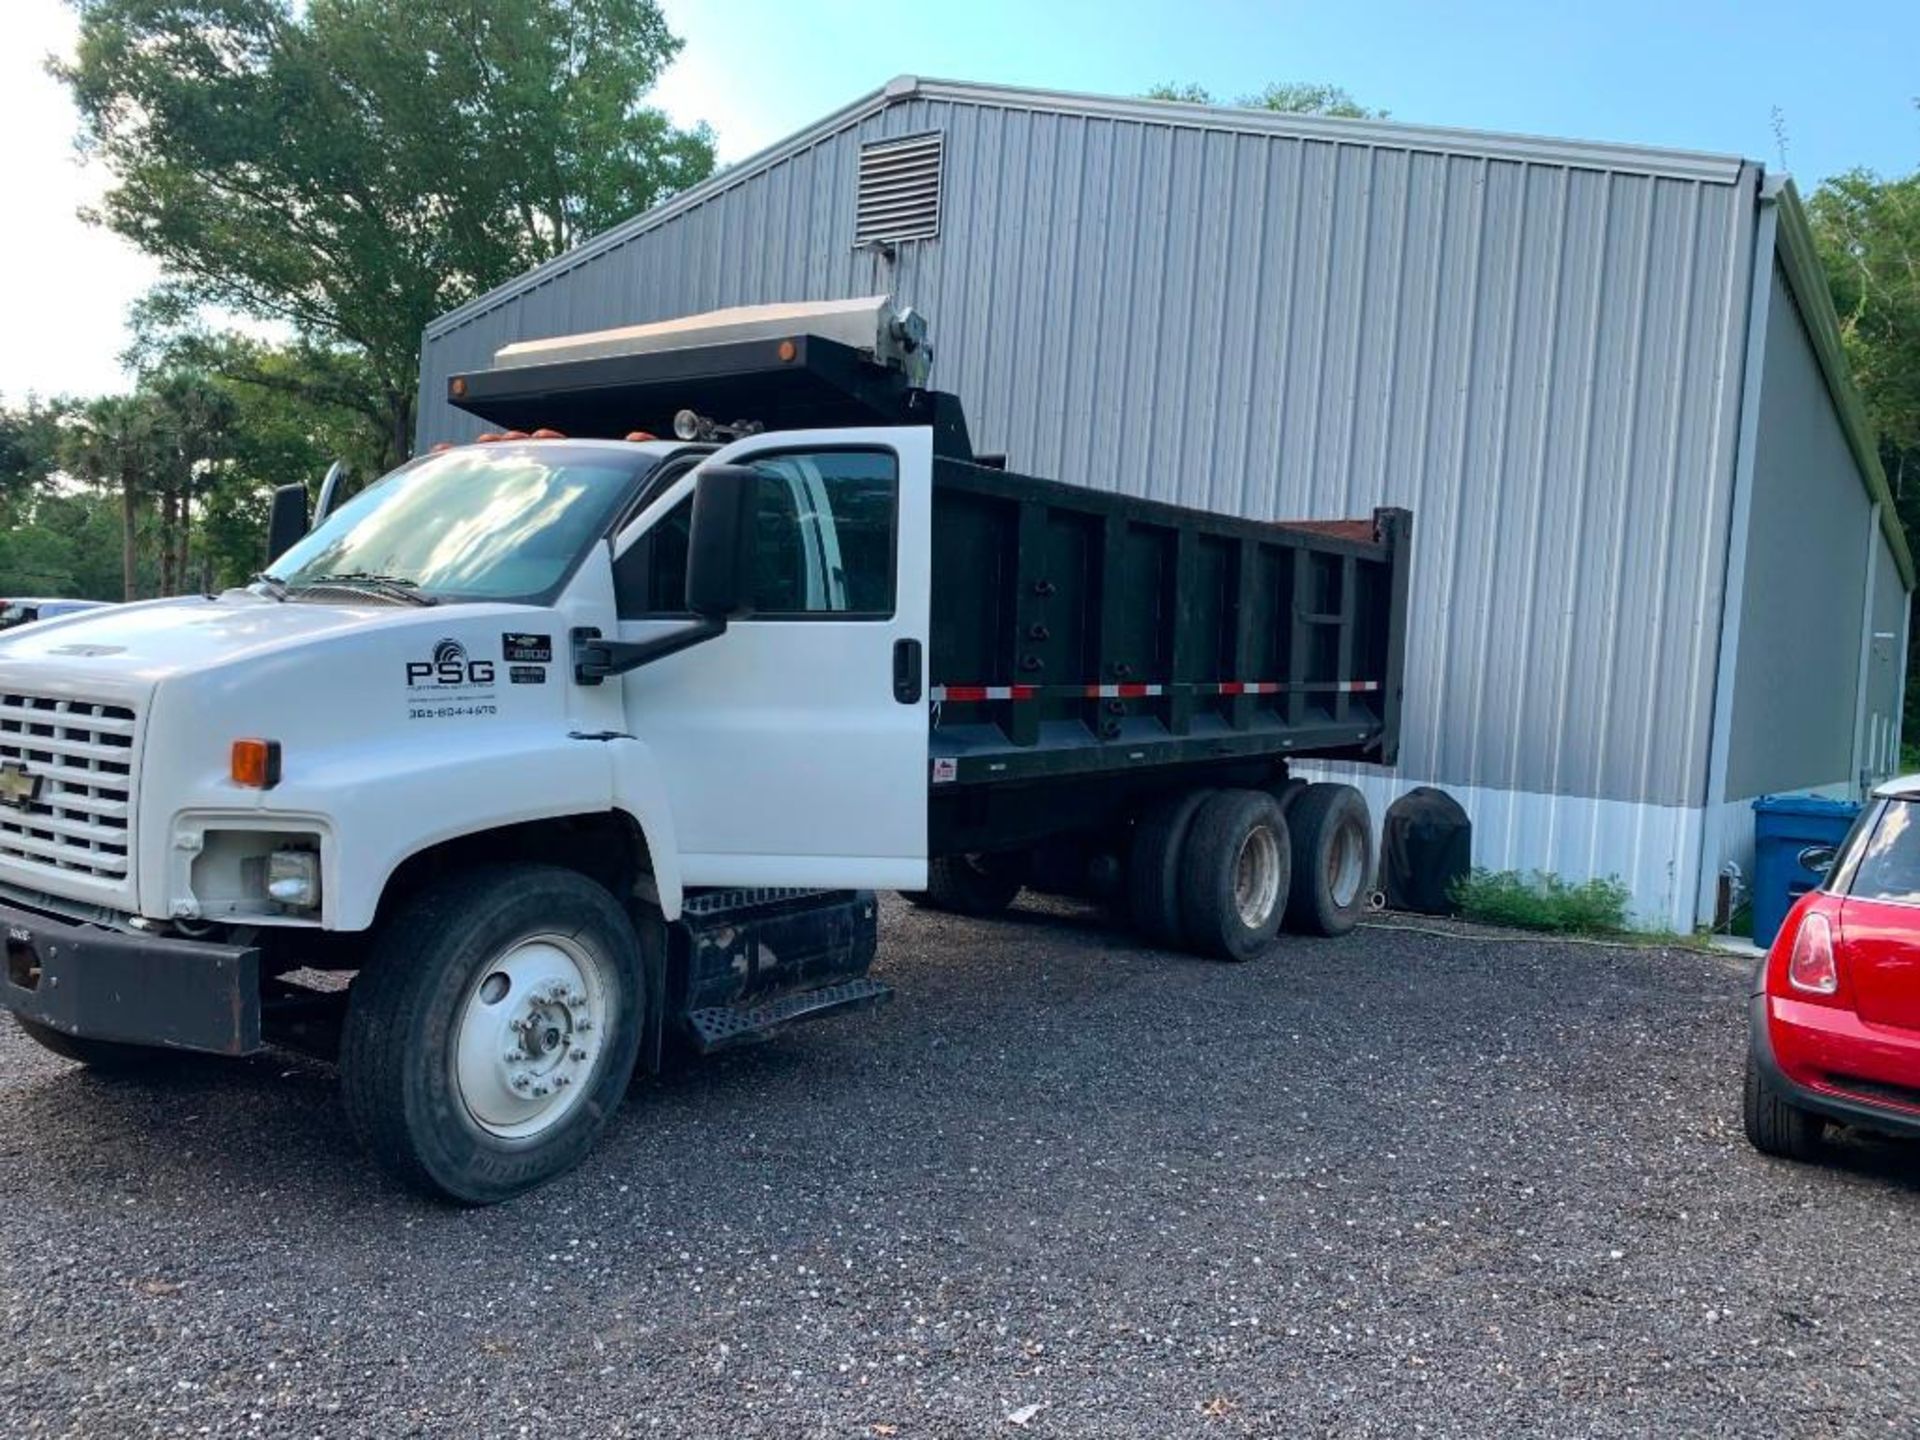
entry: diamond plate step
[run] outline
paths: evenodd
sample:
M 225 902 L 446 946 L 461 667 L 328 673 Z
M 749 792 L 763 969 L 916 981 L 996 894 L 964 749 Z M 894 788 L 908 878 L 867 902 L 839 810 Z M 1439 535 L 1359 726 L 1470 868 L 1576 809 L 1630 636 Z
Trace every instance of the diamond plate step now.
M 893 990 L 881 982 L 863 977 L 747 1006 L 719 1006 L 688 1011 L 686 1020 L 694 1046 L 702 1054 L 736 1045 L 762 1040 L 787 1024 L 882 1003 L 892 998 Z

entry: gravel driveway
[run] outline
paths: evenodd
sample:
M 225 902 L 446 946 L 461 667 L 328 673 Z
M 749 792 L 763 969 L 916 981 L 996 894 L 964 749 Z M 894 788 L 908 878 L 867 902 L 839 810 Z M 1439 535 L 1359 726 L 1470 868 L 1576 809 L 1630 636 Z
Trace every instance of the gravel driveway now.
M 1241 968 L 1151 952 L 1069 908 L 1030 906 L 998 924 L 928 916 L 888 903 L 878 973 L 899 988 L 897 1001 L 645 1084 L 582 1171 L 529 1198 L 485 1213 L 442 1210 L 387 1189 L 355 1153 L 326 1067 L 280 1055 L 137 1081 L 96 1079 L 0 1032 L 0 1431 L 8 1435 L 1063 1435 L 1912 1433 L 1920 1374 L 1920 1163 L 1901 1148 L 1854 1146 L 1838 1170 L 1801 1169 L 1751 1154 L 1736 1125 L 1745 967 L 1729 957 L 1369 930 L 1343 942 L 1295 942 Z

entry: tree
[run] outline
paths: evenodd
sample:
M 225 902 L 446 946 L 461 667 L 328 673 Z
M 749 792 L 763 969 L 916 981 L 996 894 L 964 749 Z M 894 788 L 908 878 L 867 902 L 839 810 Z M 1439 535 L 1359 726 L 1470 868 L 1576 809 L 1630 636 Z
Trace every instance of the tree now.
M 1888 181 L 1858 169 L 1823 182 L 1808 200 L 1809 218 L 1834 301 L 1850 366 L 1878 436 L 1882 461 L 1894 489 L 1895 505 L 1911 549 L 1920 550 L 1920 172 Z M 1920 692 L 1908 687 L 1904 730 L 1910 740 L 1920 734 Z
M 1344 87 L 1312 82 L 1286 81 L 1270 83 L 1258 92 L 1231 101 L 1233 107 L 1258 109 L 1291 114 L 1306 114 L 1355 119 L 1386 119 L 1388 111 L 1362 106 Z M 1145 98 L 1186 103 L 1213 105 L 1222 104 L 1204 86 L 1188 82 L 1158 84 L 1146 92 Z
M 388 465 L 404 458 L 411 444 L 421 331 L 431 318 L 711 173 L 712 133 L 678 129 L 642 100 L 680 47 L 651 0 L 125 0 L 72 0 L 82 19 L 76 56 L 53 69 L 70 87 L 82 118 L 82 144 L 113 177 L 96 218 L 160 260 L 168 277 L 160 300 L 182 313 L 207 304 L 286 324 L 312 352 L 342 351 L 364 363 L 367 388 L 351 404 L 379 428 Z
M 1896 463 L 1920 451 L 1920 172 L 1892 181 L 1855 170 L 1821 183 L 1808 202 L 1809 216 L 1841 324 L 1850 364 L 1883 444 Z
M 204 372 L 185 368 L 166 371 L 152 380 L 149 390 L 154 406 L 157 471 L 154 488 L 159 507 L 159 584 L 162 595 L 187 589 L 194 501 L 214 478 L 214 467 L 225 458 L 230 447 L 229 431 L 237 409 L 230 394 Z
M 117 494 L 121 515 L 122 599 L 131 601 L 140 594 L 138 533 L 142 502 L 150 493 L 161 464 L 158 416 L 150 396 L 138 394 L 102 397 L 86 403 L 69 420 L 62 437 L 61 467 L 75 478 Z
M 47 480 L 57 466 L 58 408 L 45 405 L 30 395 L 24 408 L 17 409 L 0 408 L 0 523 Z

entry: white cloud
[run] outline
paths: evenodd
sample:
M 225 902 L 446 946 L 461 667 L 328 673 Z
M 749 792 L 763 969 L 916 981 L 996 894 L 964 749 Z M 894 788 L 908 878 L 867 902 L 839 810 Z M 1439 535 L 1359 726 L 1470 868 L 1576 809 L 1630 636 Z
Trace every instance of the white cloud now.
M 7 0 L 5 26 L 0 32 L 0 133 L 10 137 L 6 183 L 12 202 L 0 231 L 0 274 L 7 277 L 6 299 L 0 303 L 0 395 L 15 400 L 31 390 L 46 395 L 123 389 L 128 382 L 116 359 L 126 344 L 126 310 L 158 277 L 158 267 L 121 238 L 79 220 L 76 211 L 98 201 L 106 180 L 100 166 L 82 166 L 71 144 L 78 122 L 64 88 L 44 71 L 49 53 L 69 53 L 77 27 L 72 13 L 56 0 Z

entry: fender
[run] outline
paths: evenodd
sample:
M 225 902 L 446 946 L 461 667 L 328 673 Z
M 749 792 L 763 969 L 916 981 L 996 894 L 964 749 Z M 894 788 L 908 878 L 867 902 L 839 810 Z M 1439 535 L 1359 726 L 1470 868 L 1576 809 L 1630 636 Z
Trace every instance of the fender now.
M 623 736 L 606 741 L 604 749 L 611 767 L 612 808 L 628 815 L 640 828 L 652 861 L 659 904 L 665 919 L 671 922 L 680 918 L 684 901 L 684 882 L 671 803 L 656 756 L 644 740 Z

